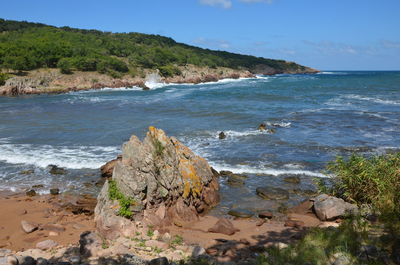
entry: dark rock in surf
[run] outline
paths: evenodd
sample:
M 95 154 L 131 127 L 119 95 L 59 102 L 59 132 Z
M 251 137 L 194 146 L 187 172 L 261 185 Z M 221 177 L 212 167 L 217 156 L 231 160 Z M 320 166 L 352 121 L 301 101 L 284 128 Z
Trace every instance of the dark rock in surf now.
M 50 194 L 53 195 L 58 195 L 60 192 L 61 191 L 57 188 L 54 188 L 50 189 Z
M 283 180 L 288 183 L 297 184 L 299 184 L 301 181 L 299 176 L 285 176 Z
M 262 123 L 258 126 L 258 130 L 263 131 L 265 131 L 267 129 L 266 124 Z
M 50 174 L 55 175 L 64 175 L 68 172 L 63 168 L 59 167 L 55 165 L 49 165 L 50 170 L 49 171 Z
M 265 186 L 267 187 L 260 187 L 256 189 L 256 191 L 257 195 L 258 195 L 264 199 L 273 200 L 285 200 L 289 199 L 289 192 L 286 190 L 279 188 L 271 187 Z
M 218 136 L 220 140 L 221 139 L 225 139 L 226 138 L 226 134 L 224 132 L 220 132 Z
M 27 196 L 31 197 L 36 196 L 36 191 L 32 189 L 30 191 L 29 189 L 26 193 Z

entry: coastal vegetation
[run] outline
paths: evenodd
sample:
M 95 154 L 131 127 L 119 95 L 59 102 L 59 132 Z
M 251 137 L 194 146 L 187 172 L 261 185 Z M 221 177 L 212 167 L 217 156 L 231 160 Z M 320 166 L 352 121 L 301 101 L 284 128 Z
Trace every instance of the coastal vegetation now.
M 161 75 L 168 77 L 182 74 L 177 66 L 192 65 L 213 68 L 222 67 L 251 70 L 261 65 L 273 69 L 277 72 L 304 71 L 306 67 L 290 62 L 212 50 L 200 48 L 176 42 L 171 38 L 155 35 L 136 33 L 115 33 L 96 30 L 88 30 L 65 27 L 56 27 L 38 23 L 22 22 L 0 19 L 0 67 L 3 71 L 27 71 L 42 68 L 58 68 L 62 74 L 70 74 L 74 71 L 95 71 L 115 76 L 123 74 L 137 75 L 139 69 L 158 69 Z M 0 82 L 6 77 L 2 76 Z
M 122 192 L 120 192 L 114 180 L 109 180 L 109 188 L 108 193 L 109 199 L 118 201 L 120 207 L 118 211 L 118 215 L 123 217 L 130 218 L 131 218 L 133 214 L 131 210 L 130 211 L 130 207 L 134 201 L 130 198 L 126 197 Z
M 259 265 L 276 264 L 333 264 L 332 261 L 341 260 L 341 264 L 399 264 L 400 258 L 400 153 L 368 157 L 353 154 L 347 160 L 339 156 L 326 167 L 333 174 L 331 183 L 324 185 L 320 182 L 321 191 L 344 199 L 349 202 L 356 203 L 360 209 L 358 214 L 347 219 L 337 228 L 313 228 L 299 241 L 283 249 L 272 247 L 267 250 L 268 255 L 261 255 L 257 261 Z

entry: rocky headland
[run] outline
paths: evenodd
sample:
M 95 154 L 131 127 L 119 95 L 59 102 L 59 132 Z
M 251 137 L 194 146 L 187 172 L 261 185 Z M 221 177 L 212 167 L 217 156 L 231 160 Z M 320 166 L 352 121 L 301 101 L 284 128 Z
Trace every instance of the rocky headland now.
M 115 78 L 109 75 L 96 72 L 85 72 L 75 71 L 70 74 L 63 74 L 57 69 L 39 69 L 20 73 L 6 80 L 4 85 L 0 86 L 0 95 L 5 96 L 12 96 L 38 94 L 50 94 L 65 93 L 73 91 L 78 91 L 107 88 L 123 88 L 138 87 L 144 90 L 150 89 L 147 83 L 155 75 L 158 82 L 169 84 L 174 83 L 183 84 L 181 83 L 195 84 L 211 82 L 215 82 L 219 80 L 226 79 L 253 78 L 256 74 L 271 75 L 282 73 L 281 71 L 277 71 L 270 67 L 266 66 L 260 66 L 253 71 L 232 69 L 223 67 L 213 68 L 189 65 L 179 67 L 181 74 L 170 77 L 163 77 L 159 76 L 158 72 L 150 69 L 144 69 L 140 76 L 123 75 L 122 77 Z M 308 68 L 304 71 L 287 71 L 283 73 L 294 74 L 317 73 L 315 69 Z

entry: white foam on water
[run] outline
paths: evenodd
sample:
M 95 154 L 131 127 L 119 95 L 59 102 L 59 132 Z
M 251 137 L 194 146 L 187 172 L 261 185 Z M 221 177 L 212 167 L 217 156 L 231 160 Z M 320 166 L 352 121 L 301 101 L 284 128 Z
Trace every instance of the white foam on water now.
M 1 161 L 11 164 L 24 164 L 33 165 L 39 167 L 46 167 L 49 165 L 55 165 L 66 168 L 75 169 L 96 169 L 102 166 L 106 162 L 115 157 L 119 152 L 119 148 L 115 147 L 89 146 L 59 146 L 43 145 L 21 144 L 0 144 L 0 161 Z
M 112 88 L 107 88 L 109 87 L 99 89 L 99 91 L 143 91 L 143 88 L 142 88 L 135 86 L 131 86 L 133 87 L 128 87 Z
M 226 139 L 243 138 L 243 137 L 261 135 L 266 135 L 271 134 L 266 130 L 260 131 L 262 130 L 252 130 L 238 131 L 230 130 L 227 130 L 223 131 L 207 131 L 208 134 L 213 138 L 218 139 L 219 137 L 219 133 L 224 132 Z
M 218 171 L 225 170 L 231 171 L 238 174 L 246 173 L 251 174 L 261 174 L 272 175 L 276 176 L 288 174 L 300 175 L 304 175 L 323 178 L 325 178 L 330 177 L 322 173 L 305 170 L 293 169 L 279 169 L 259 167 L 253 167 L 245 165 L 237 165 L 219 164 L 211 162 L 209 162 L 210 165 Z
M 292 123 L 290 122 L 286 122 L 282 121 L 280 122 L 266 122 L 266 125 L 274 127 L 288 128 L 290 127 Z
M 385 99 L 383 99 L 375 97 L 368 97 L 359 95 L 351 94 L 349 95 L 345 95 L 344 97 L 348 99 L 353 99 L 361 101 L 367 101 L 381 104 L 392 105 L 400 105 L 400 101 Z

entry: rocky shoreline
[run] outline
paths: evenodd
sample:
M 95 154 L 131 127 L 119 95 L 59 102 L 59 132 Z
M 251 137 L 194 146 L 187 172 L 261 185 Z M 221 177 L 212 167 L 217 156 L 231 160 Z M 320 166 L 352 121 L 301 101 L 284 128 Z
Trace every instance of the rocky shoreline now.
M 191 264 L 253 264 L 259 255 L 269 247 L 284 248 L 303 237 L 310 227 L 338 227 L 344 217 L 349 213 L 358 211 L 357 207 L 340 199 L 323 194 L 306 200 L 299 205 L 282 212 L 270 212 L 268 208 L 254 216 L 243 210 L 238 210 L 230 216 L 218 217 L 209 215 L 207 211 L 219 202 L 218 179 L 222 172 L 214 171 L 204 159 L 196 155 L 174 137 L 169 137 L 161 130 L 151 127 L 145 139 L 141 141 L 134 135 L 123 146 L 123 151 L 121 156 L 102 167 L 104 177 L 108 177 L 97 199 L 86 196 L 73 196 L 54 192 L 50 195 L 6 195 L 0 198 L 0 264 L 78 264 L 171 264 L 179 263 Z M 275 196 L 277 192 L 265 189 L 260 192 L 267 198 L 272 191 L 273 200 L 280 200 Z
M 42 94 L 51 94 L 66 93 L 74 91 L 81 91 L 108 88 L 140 87 L 144 90 L 150 89 L 146 84 L 149 80 L 149 76 L 156 74 L 158 75 L 157 71 L 145 69 L 142 75 L 133 77 L 129 75 L 116 78 L 96 72 L 81 72 L 77 71 L 71 74 L 61 74 L 58 69 L 41 69 L 28 72 L 21 72 L 6 81 L 4 85 L 0 87 L 0 96 L 12 96 Z M 206 67 L 200 67 L 188 65 L 180 67 L 181 75 L 177 76 L 163 78 L 157 77 L 158 81 L 168 84 L 171 83 L 186 84 L 195 84 L 213 82 L 224 79 L 254 78 L 256 74 L 272 75 L 285 73 L 290 74 L 297 74 L 316 73 L 320 71 L 309 68 L 302 72 L 278 72 L 273 69 L 269 69 L 261 68 L 256 71 L 251 72 L 247 70 L 237 70 L 228 68 L 220 67 L 214 69 Z

